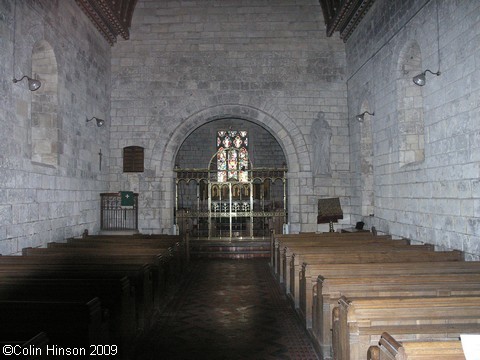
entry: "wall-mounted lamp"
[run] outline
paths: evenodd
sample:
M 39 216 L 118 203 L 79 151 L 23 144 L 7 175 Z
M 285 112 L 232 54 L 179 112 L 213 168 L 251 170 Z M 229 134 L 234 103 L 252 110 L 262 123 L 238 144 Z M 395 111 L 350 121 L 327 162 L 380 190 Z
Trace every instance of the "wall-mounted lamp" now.
M 35 91 L 39 89 L 41 87 L 41 83 L 39 80 L 33 79 L 25 75 L 22 78 L 17 80 L 16 78 L 13 79 L 13 83 L 16 83 L 23 80 L 25 78 L 27 78 L 29 90 L 31 91 Z
M 366 111 L 361 114 L 356 115 L 356 117 L 355 117 L 357 121 L 362 122 L 364 121 L 365 114 L 370 114 L 368 115 L 374 116 L 374 113 L 371 113 L 367 111 Z
M 97 127 L 102 127 L 104 124 L 106 122 L 102 119 L 96 117 L 92 117 L 91 119 L 86 118 L 86 122 L 88 122 L 95 119 L 96 121 Z
M 26 75 L 17 80 L 15 77 L 15 63 L 16 55 L 15 57 L 16 41 L 16 6 L 17 2 L 14 2 L 14 17 L 13 22 L 14 20 L 13 29 L 13 52 L 12 71 L 13 75 L 14 73 L 13 83 L 16 83 L 23 80 L 25 78 L 27 78 L 29 90 L 34 91 L 38 90 L 41 86 L 41 82 L 39 80 L 33 79 Z
M 436 3 L 436 16 L 437 44 L 437 53 L 438 67 L 438 71 L 436 72 L 432 72 L 431 70 L 427 69 L 421 73 L 413 77 L 413 81 L 416 85 L 420 86 L 424 86 L 426 83 L 426 73 L 429 72 L 434 75 L 440 76 L 438 75 L 442 74 L 440 72 L 441 57 L 440 59 L 440 47 L 439 38 L 440 40 L 439 33 L 440 33 L 439 28 L 439 17 L 438 4 L 438 0 Z
M 439 76 L 441 74 L 440 71 L 434 72 L 432 72 L 432 71 L 428 69 L 423 72 L 413 77 L 413 81 L 416 85 L 420 86 L 424 86 L 426 82 L 426 73 L 429 72 L 432 74 Z

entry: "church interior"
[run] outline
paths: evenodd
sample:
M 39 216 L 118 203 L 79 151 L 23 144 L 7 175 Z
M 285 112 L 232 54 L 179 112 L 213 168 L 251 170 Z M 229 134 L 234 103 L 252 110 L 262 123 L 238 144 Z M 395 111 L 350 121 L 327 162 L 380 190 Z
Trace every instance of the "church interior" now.
M 0 343 L 35 358 L 61 358 L 91 346 L 102 355 L 135 360 L 164 358 L 177 359 L 415 359 L 415 353 L 428 351 L 432 359 L 480 359 L 468 356 L 461 335 L 480 335 L 480 142 L 480 3 L 476 0 L 6 0 L 0 1 L 0 138 L 0 322 L 9 325 L 0 331 Z M 65 318 L 79 324 L 66 332 Z

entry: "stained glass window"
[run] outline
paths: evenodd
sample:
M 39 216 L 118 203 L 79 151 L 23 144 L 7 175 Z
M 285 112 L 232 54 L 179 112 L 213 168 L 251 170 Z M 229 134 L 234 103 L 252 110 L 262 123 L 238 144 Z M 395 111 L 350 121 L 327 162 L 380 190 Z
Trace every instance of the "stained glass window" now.
M 248 177 L 249 156 L 248 153 L 248 131 L 242 131 L 230 130 L 226 131 L 222 130 L 217 132 L 217 182 L 224 182 L 231 181 L 248 182 Z

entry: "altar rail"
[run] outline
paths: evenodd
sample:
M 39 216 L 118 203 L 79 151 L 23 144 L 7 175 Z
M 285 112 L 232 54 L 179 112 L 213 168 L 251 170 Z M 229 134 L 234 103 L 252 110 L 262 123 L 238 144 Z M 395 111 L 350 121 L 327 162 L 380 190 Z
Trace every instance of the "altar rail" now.
M 120 193 L 101 193 L 101 230 L 138 230 L 138 193 L 134 193 L 134 203 L 133 207 L 125 207 L 121 205 L 121 197 Z

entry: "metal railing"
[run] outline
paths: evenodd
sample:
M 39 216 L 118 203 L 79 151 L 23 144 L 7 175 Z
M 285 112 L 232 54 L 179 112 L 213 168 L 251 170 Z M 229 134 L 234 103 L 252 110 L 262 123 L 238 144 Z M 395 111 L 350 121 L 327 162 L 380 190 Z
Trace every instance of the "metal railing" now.
M 121 206 L 121 193 L 100 193 L 101 201 L 101 230 L 138 230 L 138 194 L 134 192 L 134 199 L 133 206 Z

